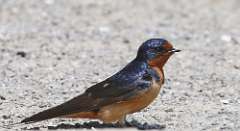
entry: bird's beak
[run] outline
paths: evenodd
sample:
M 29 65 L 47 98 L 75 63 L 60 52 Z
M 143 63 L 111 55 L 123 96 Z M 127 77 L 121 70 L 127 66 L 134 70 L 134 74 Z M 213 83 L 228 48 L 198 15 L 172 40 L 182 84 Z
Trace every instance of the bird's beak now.
M 172 49 L 167 52 L 175 53 L 176 52 L 180 52 L 181 50 L 173 48 L 174 49 Z

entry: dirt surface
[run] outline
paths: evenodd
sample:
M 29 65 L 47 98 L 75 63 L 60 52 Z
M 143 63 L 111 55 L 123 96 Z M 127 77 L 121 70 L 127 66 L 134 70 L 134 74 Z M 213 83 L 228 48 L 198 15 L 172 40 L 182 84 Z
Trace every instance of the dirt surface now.
M 184 50 L 171 58 L 165 67 L 166 82 L 158 98 L 147 108 L 141 112 L 128 116 L 127 121 L 137 120 L 142 126 L 155 124 L 160 125 L 161 130 L 231 130 L 235 131 L 240 130 L 240 26 L 240 0 L 169 0 L 163 1 L 151 0 L 145 1 L 123 0 L 115 1 L 107 0 L 103 1 L 93 0 L 84 1 L 72 0 L 44 0 L 40 1 L 16 0 L 0 0 L 0 126 L 7 124 L 18 122 L 24 118 L 43 110 L 61 103 L 81 93 L 90 86 L 106 78 L 119 70 L 135 57 L 137 49 L 142 42 L 150 38 L 159 37 L 169 40 L 175 47 Z M 33 124 L 10 126 L 10 130 L 33 129 L 50 129 L 54 130 L 63 129 L 79 130 L 87 120 L 53 119 Z M 1 126 L 0 130 L 7 130 Z

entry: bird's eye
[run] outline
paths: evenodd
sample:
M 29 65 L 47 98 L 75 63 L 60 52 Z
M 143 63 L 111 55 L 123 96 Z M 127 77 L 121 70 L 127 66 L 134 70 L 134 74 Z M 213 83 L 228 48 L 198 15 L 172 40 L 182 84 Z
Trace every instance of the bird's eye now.
M 165 50 L 161 47 L 157 47 L 156 50 L 158 51 L 162 51 Z
M 159 50 L 163 49 L 161 47 L 157 47 L 158 51 Z

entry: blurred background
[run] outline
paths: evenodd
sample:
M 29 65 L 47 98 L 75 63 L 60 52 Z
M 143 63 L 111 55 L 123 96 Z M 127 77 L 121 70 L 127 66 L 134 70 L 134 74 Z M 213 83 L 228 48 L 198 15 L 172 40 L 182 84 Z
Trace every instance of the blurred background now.
M 17 122 L 26 117 L 43 110 L 61 103 L 81 93 L 90 86 L 106 78 L 121 69 L 136 56 L 136 52 L 141 43 L 150 38 L 164 38 L 171 42 L 175 47 L 184 50 L 171 58 L 165 67 L 166 82 L 159 96 L 151 106 L 139 113 L 129 116 L 128 120 L 134 119 L 143 123 L 158 124 L 167 126 L 162 130 L 240 130 L 240 56 L 240 0 L 171 0 L 165 1 L 147 0 L 123 0 L 119 1 L 107 0 L 102 1 L 96 0 L 44 0 L 40 1 L 20 0 L 0 0 L 0 125 Z M 46 128 L 50 125 L 56 126 L 60 123 L 80 123 L 84 120 L 55 119 L 30 125 L 24 125 L 20 127 L 13 127 L 12 129 L 25 129 L 30 127 Z

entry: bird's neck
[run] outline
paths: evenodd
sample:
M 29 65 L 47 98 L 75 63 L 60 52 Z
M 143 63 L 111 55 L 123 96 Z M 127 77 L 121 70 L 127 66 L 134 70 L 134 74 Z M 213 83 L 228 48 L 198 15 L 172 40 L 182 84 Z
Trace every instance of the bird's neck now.
M 135 59 L 135 61 L 139 61 L 140 62 L 145 63 L 151 68 L 156 71 L 161 80 L 160 81 L 161 84 L 165 83 L 164 82 L 164 74 L 163 67 L 165 63 L 166 63 L 168 58 L 167 59 L 165 55 L 164 59 L 157 58 L 150 61 L 147 61 L 143 59 Z
M 148 61 L 148 64 L 152 67 L 158 68 L 159 70 L 163 71 L 163 67 L 167 61 L 169 59 L 170 55 L 168 56 L 160 56 Z

